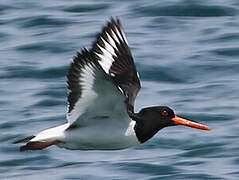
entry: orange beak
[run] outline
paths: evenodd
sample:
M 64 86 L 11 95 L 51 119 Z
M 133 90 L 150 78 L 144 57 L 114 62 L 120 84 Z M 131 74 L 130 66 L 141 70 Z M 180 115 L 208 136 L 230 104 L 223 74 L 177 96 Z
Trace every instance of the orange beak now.
M 188 126 L 194 128 L 195 128 L 203 130 L 211 130 L 211 128 L 207 127 L 209 126 L 204 125 L 194 122 L 191 121 L 180 117 L 179 116 L 175 116 L 175 117 L 171 119 L 173 120 L 175 124 L 180 125 Z

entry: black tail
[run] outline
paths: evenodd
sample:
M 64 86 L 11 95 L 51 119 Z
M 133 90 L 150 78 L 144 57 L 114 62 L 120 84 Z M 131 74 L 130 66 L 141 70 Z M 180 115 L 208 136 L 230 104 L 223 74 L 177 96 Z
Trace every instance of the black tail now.
M 48 147 L 52 145 L 56 145 L 61 142 L 58 140 L 52 140 L 54 141 L 42 142 L 37 141 L 35 142 L 29 142 L 25 145 L 20 147 L 20 150 L 21 152 L 29 150 L 40 150 Z
M 36 136 L 29 136 L 29 137 L 15 141 L 14 143 L 13 141 L 13 144 L 22 143 L 28 142 Z

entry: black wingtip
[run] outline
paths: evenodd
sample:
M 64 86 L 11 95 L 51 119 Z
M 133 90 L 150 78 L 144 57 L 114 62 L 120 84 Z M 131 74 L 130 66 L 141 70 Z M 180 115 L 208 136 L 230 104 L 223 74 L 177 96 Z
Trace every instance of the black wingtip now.
M 118 22 L 119 21 L 119 17 L 117 16 L 115 17 L 111 16 L 110 21 L 111 22 Z
M 93 42 L 92 47 L 92 51 L 100 53 L 98 52 L 100 51 L 99 48 L 98 49 L 97 44 L 101 45 L 101 38 L 105 39 L 106 40 L 107 40 L 107 36 L 106 33 L 111 34 L 110 30 L 114 30 L 115 26 L 117 28 L 122 28 L 120 21 L 121 20 L 117 17 L 112 17 L 107 21 L 106 25 L 103 26 L 100 32 L 96 36 L 96 40 Z
M 13 144 L 24 143 L 29 141 L 35 137 L 36 136 L 31 136 L 27 137 L 23 139 L 18 140 L 13 142 Z

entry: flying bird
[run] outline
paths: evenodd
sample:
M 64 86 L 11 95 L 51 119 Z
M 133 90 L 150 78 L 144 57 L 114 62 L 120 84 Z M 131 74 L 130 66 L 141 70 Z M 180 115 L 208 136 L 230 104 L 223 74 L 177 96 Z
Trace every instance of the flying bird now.
M 143 108 L 137 114 L 134 110 L 134 105 L 135 99 L 141 87 L 138 74 L 128 42 L 119 19 L 117 18 L 112 18 L 102 29 L 98 35 L 90 50 L 84 49 L 75 56 L 67 75 L 67 80 L 69 92 L 68 97 L 67 123 L 62 125 L 44 130 L 32 136 L 19 140 L 13 143 L 27 143 L 20 147 L 20 151 L 35 150 L 40 150 L 53 145 L 72 150 L 115 150 L 127 148 L 144 143 L 155 135 L 162 128 L 170 126 L 183 125 L 204 130 L 211 130 L 208 126 L 203 125 L 183 118 L 175 115 L 174 111 L 170 108 L 166 106 L 158 106 Z

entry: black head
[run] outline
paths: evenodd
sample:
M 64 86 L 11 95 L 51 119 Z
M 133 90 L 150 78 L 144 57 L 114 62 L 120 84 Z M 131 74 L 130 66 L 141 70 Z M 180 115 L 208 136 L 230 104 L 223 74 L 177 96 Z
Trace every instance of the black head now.
M 141 143 L 145 142 L 153 136 L 161 129 L 168 126 L 172 126 L 176 124 L 171 119 L 175 117 L 173 110 L 168 107 L 164 106 L 157 106 L 155 107 L 150 107 L 142 109 L 139 113 L 135 114 L 137 118 L 136 121 L 135 130 L 137 137 Z
M 134 114 L 131 118 L 136 121 L 136 124 L 134 128 L 138 139 L 142 144 L 153 136 L 161 129 L 165 127 L 177 125 L 183 125 L 204 130 L 210 130 L 210 128 L 206 126 L 180 117 L 175 115 L 174 111 L 168 107 L 164 106 L 157 106 L 153 107 L 150 107 L 142 109 L 139 113 Z

